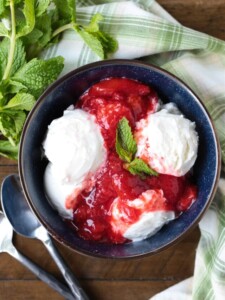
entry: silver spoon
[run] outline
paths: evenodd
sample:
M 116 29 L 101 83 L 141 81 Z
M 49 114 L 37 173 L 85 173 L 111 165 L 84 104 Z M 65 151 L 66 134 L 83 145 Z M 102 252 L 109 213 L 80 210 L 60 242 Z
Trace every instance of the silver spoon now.
M 5 252 L 11 255 L 12 256 L 26 267 L 44 282 L 61 294 L 64 298 L 73 300 L 74 298 L 69 289 L 63 284 L 59 281 L 53 276 L 45 271 L 21 253 L 16 249 L 12 242 L 13 233 L 13 229 L 10 223 L 3 213 L 0 210 L 0 253 Z
M 47 231 L 40 223 L 36 217 L 31 210 L 25 198 L 20 184 L 20 180 L 18 174 L 10 175 L 3 180 L 2 187 L 1 196 L 2 206 L 5 214 L 16 232 L 27 237 L 32 238 L 36 238 L 42 241 L 45 246 L 54 260 L 69 286 L 73 294 L 77 300 L 87 300 L 89 299 L 70 269 L 68 267 L 54 245 L 50 236 Z

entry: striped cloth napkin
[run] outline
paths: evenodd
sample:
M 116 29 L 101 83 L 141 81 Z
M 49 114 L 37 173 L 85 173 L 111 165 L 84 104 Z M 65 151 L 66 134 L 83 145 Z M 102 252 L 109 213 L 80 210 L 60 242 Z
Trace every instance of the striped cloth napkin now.
M 225 42 L 181 25 L 171 16 L 154 0 L 113 1 L 109 0 L 77 0 L 77 18 L 78 22 L 85 24 L 90 20 L 92 14 L 99 12 L 105 17 L 101 24 L 101 29 L 115 37 L 119 43 L 119 50 L 109 58 L 139 59 L 156 65 L 174 74 L 188 84 L 202 100 L 210 113 L 216 127 L 221 146 L 223 163 L 222 168 L 225 172 L 225 132 L 224 128 L 225 120 Z M 201 236 L 196 255 L 194 276 L 153 297 L 152 300 L 167 299 L 194 299 L 198 300 L 217 299 L 225 299 L 225 179 L 221 178 L 218 191 L 210 208 L 200 223 Z M 48 49 L 44 54 L 45 59 L 61 54 L 65 59 L 65 66 L 62 75 L 75 68 L 99 59 L 83 42 L 73 31 L 67 30 L 60 43 Z

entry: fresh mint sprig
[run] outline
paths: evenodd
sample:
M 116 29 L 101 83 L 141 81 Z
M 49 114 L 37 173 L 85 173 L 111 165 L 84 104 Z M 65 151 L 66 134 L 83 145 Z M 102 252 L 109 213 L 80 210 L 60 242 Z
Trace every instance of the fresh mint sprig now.
M 116 40 L 101 30 L 99 24 L 104 18 L 99 14 L 95 14 L 91 19 L 89 24 L 81 24 L 77 22 L 76 9 L 76 0 L 0 0 L 0 155 L 11 158 L 17 159 L 19 145 L 21 132 L 28 113 L 43 90 L 57 78 L 63 69 L 64 61 L 63 57 L 56 57 L 46 60 L 39 59 L 43 50 L 60 40 L 61 33 L 69 29 L 74 30 L 95 53 L 102 59 L 107 57 L 108 53 L 116 51 L 118 45 Z
M 135 140 L 134 140 L 132 132 L 128 121 L 124 116 L 119 122 L 117 126 L 116 137 L 116 151 L 122 161 L 130 163 L 132 161 L 134 156 L 137 151 L 137 145 Z
M 119 155 L 120 159 L 124 161 L 124 168 L 128 170 L 131 174 L 140 176 L 141 178 L 145 178 L 146 174 L 147 175 L 157 176 L 159 174 L 154 170 L 140 158 L 135 157 L 135 155 L 137 151 L 137 145 L 132 133 L 132 131 L 128 121 L 124 116 L 118 123 L 116 133 L 116 142 L 115 146 L 117 154 Z

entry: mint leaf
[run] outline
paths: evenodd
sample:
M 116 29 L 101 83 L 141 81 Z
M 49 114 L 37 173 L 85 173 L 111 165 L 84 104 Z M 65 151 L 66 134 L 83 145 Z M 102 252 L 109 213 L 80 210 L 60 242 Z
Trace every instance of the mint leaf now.
M 32 31 L 35 25 L 35 15 L 34 4 L 34 0 L 24 0 L 24 6 L 22 10 L 24 16 L 24 20 L 20 22 L 20 23 L 17 28 L 17 35 L 16 33 L 17 38 L 26 35 Z
M 118 49 L 118 44 L 116 40 L 108 34 L 104 32 L 99 30 L 99 25 L 98 23 L 104 19 L 102 15 L 98 13 L 92 17 L 90 22 L 88 26 L 84 26 L 85 31 L 91 34 L 92 38 L 96 38 L 101 45 L 101 52 L 100 55 L 96 52 L 93 48 L 92 50 L 98 54 L 99 56 L 102 55 L 104 59 L 105 58 L 107 57 L 107 54 L 114 52 Z M 103 52 L 103 54 L 102 54 L 102 50 Z
M 15 48 L 13 63 L 11 69 L 10 76 L 11 76 L 26 63 L 26 55 L 22 41 L 19 39 L 17 39 L 17 42 Z
M 9 40 L 8 38 L 4 38 L 0 43 L 0 79 L 2 79 L 4 72 L 5 69 L 7 64 L 9 48 Z
M 75 23 L 76 21 L 76 1 L 74 0 L 54 0 L 54 2 L 56 6 L 58 16 L 58 20 L 60 20 L 60 24 L 61 26 L 68 23 Z
M 137 150 L 137 146 L 136 142 L 133 137 L 132 131 L 128 121 L 124 116 L 119 122 L 117 126 L 116 135 L 116 151 L 119 156 L 123 161 L 127 162 L 131 162 Z
M 15 135 L 13 136 L 15 143 L 17 143 L 19 142 L 21 131 L 22 133 L 23 126 L 25 122 L 26 117 L 26 113 L 22 111 L 10 110 L 11 117 L 13 118 L 14 125 L 15 131 Z
M 67 10 L 70 16 L 71 22 L 76 22 L 76 1 L 74 0 L 68 0 L 66 1 L 67 5 Z M 62 2 L 65 3 L 65 1 Z
M 22 36 L 23 42 L 23 43 L 25 46 L 34 44 L 35 43 L 43 36 L 43 32 L 37 28 L 34 28 L 30 33 L 23 37 Z
M 14 55 L 10 72 L 10 75 L 13 75 L 21 66 L 25 64 L 26 61 L 25 56 L 26 55 L 25 52 L 22 42 L 19 38 L 16 43 L 15 48 Z M 9 39 L 8 38 L 4 38 L 2 42 L 0 44 L 0 79 L 2 79 L 7 63 L 8 58 L 8 54 L 10 45 Z
M 52 20 L 50 14 L 45 14 L 38 17 L 36 19 L 35 29 L 32 32 L 27 35 L 23 37 L 23 41 L 26 48 L 27 56 L 29 60 L 35 57 L 38 57 L 40 53 L 48 44 L 51 40 L 52 36 Z
M 18 159 L 18 156 L 19 144 L 14 145 L 14 146 L 7 140 L 0 140 L 0 155 L 5 156 L 3 157 L 7 157 L 11 159 L 16 160 Z
M 5 8 L 6 0 L 1 0 L 0 3 L 0 15 L 1 17 L 4 13 L 5 12 Z
M 30 111 L 32 108 L 35 102 L 35 99 L 33 95 L 25 93 L 18 93 L 1 109 L 5 110 L 8 109 L 21 110 Z
M 96 37 L 94 33 L 89 32 L 85 31 L 84 27 L 76 26 L 74 28 L 77 32 L 82 38 L 87 45 L 88 45 L 90 49 L 94 52 L 102 59 L 104 59 L 105 56 L 103 48 L 101 43 L 97 37 Z
M 8 80 L 7 93 L 11 94 L 15 94 L 19 92 L 27 92 L 27 87 L 23 84 L 17 81 L 14 81 L 11 79 Z
M 157 176 L 159 174 L 156 171 L 149 167 L 149 165 L 145 163 L 142 159 L 139 158 L 135 158 L 132 162 L 126 165 L 126 167 L 129 172 L 134 175 L 138 175 L 143 178 L 147 175 Z
M 7 92 L 6 92 L 7 90 L 8 82 L 4 80 L 3 79 L 0 85 L 0 108 L 7 104 L 8 100 Z
M 53 58 L 46 60 L 40 60 L 36 58 L 33 59 L 23 66 L 11 79 L 20 83 L 27 87 L 28 93 L 32 94 L 36 98 L 38 98 L 45 88 L 55 80 L 61 72 L 63 68 L 63 64 L 64 60 L 61 56 Z
M 5 104 L 4 97 L 4 96 L 1 90 L 0 91 L 0 107 L 4 105 Z
M 0 113 L 0 128 L 1 132 L 11 143 L 14 147 L 19 141 L 19 138 L 26 118 L 26 114 L 22 111 L 17 111 L 11 110 L 10 112 L 8 109 L 8 111 Z
M 86 31 L 94 33 L 92 32 L 98 32 L 99 30 L 99 25 L 98 23 L 103 20 L 103 16 L 99 13 L 98 13 L 93 16 L 92 17 L 89 24 L 88 25 L 84 27 Z
M 112 53 L 116 51 L 117 51 L 118 47 L 118 42 L 111 36 L 105 32 L 101 31 L 100 31 L 96 33 L 97 36 L 99 41 L 101 42 L 103 49 L 105 57 L 106 58 L 107 58 L 107 54 Z
M 51 39 L 52 32 L 51 23 L 52 22 L 51 17 L 49 14 L 45 14 L 36 19 L 36 29 L 40 30 L 42 32 L 42 36 L 38 39 L 37 44 L 38 47 L 44 48 Z
M 120 144 L 118 143 L 116 143 L 116 151 L 122 161 L 123 160 L 124 162 L 128 162 L 128 163 L 132 161 L 132 157 L 133 157 L 132 153 L 131 153 L 128 151 L 122 148 Z
M 44 14 L 52 1 L 53 0 L 39 0 L 37 1 L 36 2 L 35 9 L 35 13 L 36 17 L 38 17 Z

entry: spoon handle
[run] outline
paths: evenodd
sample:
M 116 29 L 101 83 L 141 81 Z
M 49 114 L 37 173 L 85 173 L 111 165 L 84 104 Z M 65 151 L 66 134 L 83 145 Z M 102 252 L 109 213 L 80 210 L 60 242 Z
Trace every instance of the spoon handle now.
M 50 236 L 48 234 L 48 238 L 42 240 L 47 249 L 54 260 L 65 279 L 72 292 L 75 297 L 76 300 L 89 300 L 89 298 L 84 291 L 75 277 L 72 272 L 66 264 L 62 257 L 59 253 L 52 240 Z
M 13 246 L 7 252 L 21 263 L 37 276 L 40 279 L 63 296 L 66 299 L 70 300 L 74 300 L 74 296 L 71 293 L 67 286 L 62 283 L 59 281 L 53 276 L 44 270 L 29 259 L 24 255 L 21 253 Z

